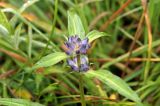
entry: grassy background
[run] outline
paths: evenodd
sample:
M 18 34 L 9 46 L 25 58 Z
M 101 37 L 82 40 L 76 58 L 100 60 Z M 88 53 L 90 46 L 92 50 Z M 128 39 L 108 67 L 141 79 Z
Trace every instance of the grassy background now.
M 5 14 L 9 22 L 9 24 L 5 26 L 9 31 L 9 36 L 0 36 L 0 96 L 6 98 L 8 97 L 28 99 L 34 101 L 50 106 L 64 105 L 67 106 L 78 106 L 80 102 L 77 76 L 73 73 L 69 73 L 70 69 L 67 65 L 65 61 L 59 63 L 59 64 L 46 68 L 41 68 L 32 72 L 31 67 L 42 57 L 50 53 L 57 51 L 63 51 L 63 44 L 65 40 L 65 35 L 68 35 L 67 30 L 67 10 L 72 8 L 75 9 L 81 18 L 86 32 L 88 32 L 94 29 L 105 32 L 111 36 L 109 37 L 103 37 L 93 42 L 91 47 L 88 52 L 88 55 L 91 63 L 90 68 L 95 70 L 100 69 L 106 69 L 120 77 L 136 92 L 137 92 L 142 101 L 145 106 L 159 106 L 160 102 L 160 70 L 159 72 L 160 66 L 159 61 L 160 47 L 159 30 L 160 26 L 159 22 L 160 18 L 160 0 L 148 0 L 148 4 L 146 0 L 59 0 L 56 6 L 54 0 L 0 0 L 0 8 Z M 93 80 L 89 79 L 85 77 L 85 84 L 84 82 L 87 104 L 90 106 L 134 106 L 135 103 L 126 99 L 115 91 L 106 86 L 104 86 L 98 78 Z M 57 14 L 55 14 L 55 9 L 59 10 Z M 1 17 L 0 22 L 4 22 Z

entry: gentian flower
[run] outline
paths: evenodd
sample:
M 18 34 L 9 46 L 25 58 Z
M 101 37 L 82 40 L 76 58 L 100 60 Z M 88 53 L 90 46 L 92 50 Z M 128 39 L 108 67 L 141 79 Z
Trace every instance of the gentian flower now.
M 89 70 L 88 57 L 86 56 L 80 56 L 80 63 L 78 66 L 78 62 L 77 57 L 75 57 L 72 59 L 68 59 L 67 62 L 70 67 L 75 71 L 81 71 L 79 72 L 88 71 Z
M 67 42 L 65 42 L 65 44 L 67 48 L 66 52 L 68 55 L 79 54 L 85 54 L 89 48 L 90 46 L 88 42 L 88 38 L 86 38 L 82 40 L 76 35 L 75 36 L 71 36 L 69 37 Z
M 89 70 L 89 66 L 88 57 L 86 56 L 85 56 L 81 57 L 80 72 L 81 71 L 88 71 Z
M 72 70 L 81 72 L 89 70 L 88 59 L 87 55 L 86 57 L 85 55 L 90 46 L 88 40 L 88 38 L 86 38 L 82 40 L 76 35 L 75 36 L 71 36 L 69 37 L 67 42 L 65 42 L 66 48 L 67 46 L 66 54 L 71 56 L 73 57 L 67 60 L 68 65 L 72 68 Z
M 73 69 L 71 70 L 78 71 L 79 71 L 79 66 L 78 65 L 77 58 L 76 57 L 72 59 L 68 59 L 67 61 L 68 65 Z

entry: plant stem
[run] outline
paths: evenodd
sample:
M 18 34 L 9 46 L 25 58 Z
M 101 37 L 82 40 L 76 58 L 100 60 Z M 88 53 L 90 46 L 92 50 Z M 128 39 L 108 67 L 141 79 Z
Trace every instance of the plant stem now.
M 79 86 L 80 92 L 81 102 L 81 106 L 86 106 L 84 93 L 83 82 L 82 73 L 79 73 Z
M 79 86 L 80 92 L 81 102 L 81 106 L 86 106 L 84 94 L 84 89 L 83 84 L 83 80 L 82 76 L 83 77 L 80 69 L 79 71 L 79 75 L 78 73 L 79 77 Z M 81 58 L 80 55 L 77 55 L 78 68 L 79 67 L 80 67 L 81 62 Z

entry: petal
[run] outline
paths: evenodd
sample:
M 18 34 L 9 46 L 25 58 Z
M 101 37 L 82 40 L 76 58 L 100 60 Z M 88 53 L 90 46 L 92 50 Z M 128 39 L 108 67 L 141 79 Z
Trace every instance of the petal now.
M 75 36 L 71 36 L 68 38 L 68 42 L 72 43 L 71 42 L 73 41 L 74 37 Z
M 85 49 L 89 49 L 90 47 L 90 45 L 88 44 L 83 44 L 82 43 L 81 48 Z
M 78 66 L 77 58 L 75 57 L 73 60 L 76 65 Z
M 77 62 L 77 58 L 72 59 L 74 60 L 68 59 L 67 62 L 68 64 L 73 70 L 78 71 L 79 69 Z
M 84 38 L 86 39 L 82 40 L 82 44 L 80 46 L 80 53 L 85 54 L 89 48 L 90 46 L 88 43 L 88 38 Z
M 80 53 L 85 54 L 86 53 L 88 48 L 87 49 L 86 45 L 82 45 L 80 48 Z
M 82 54 L 86 54 L 87 50 L 82 48 L 80 50 L 81 55 Z
M 88 40 L 90 39 L 86 38 L 83 40 L 82 41 L 82 45 L 87 45 L 88 44 Z
M 79 45 L 81 43 L 81 39 L 76 35 L 75 35 L 73 40 L 72 41 L 73 43 Z
M 83 55 L 82 57 L 81 55 L 81 60 L 80 71 L 85 71 L 89 70 L 88 59 L 88 57 Z
M 78 35 L 75 35 L 74 38 L 75 42 L 78 38 L 79 39 Z
M 71 43 L 69 42 L 65 42 L 66 47 L 70 50 L 74 50 L 75 46 Z
M 77 71 L 79 71 L 79 68 L 75 66 L 71 66 L 72 70 Z
M 67 40 L 72 43 L 76 41 L 77 38 L 74 36 L 72 36 Z
M 68 65 L 73 66 L 75 65 L 74 61 L 70 59 L 67 60 Z
M 80 43 L 81 41 L 81 40 L 78 36 L 77 34 L 75 37 L 75 39 L 76 43 Z
M 88 64 L 81 64 L 80 67 L 80 71 L 88 71 L 89 69 L 89 68 Z
M 73 52 L 69 50 L 65 51 L 65 52 L 67 55 L 71 55 Z
M 76 42 L 78 46 L 81 46 L 82 42 L 80 38 L 78 38 Z
M 81 56 L 81 64 L 88 64 L 88 57 L 86 56 Z

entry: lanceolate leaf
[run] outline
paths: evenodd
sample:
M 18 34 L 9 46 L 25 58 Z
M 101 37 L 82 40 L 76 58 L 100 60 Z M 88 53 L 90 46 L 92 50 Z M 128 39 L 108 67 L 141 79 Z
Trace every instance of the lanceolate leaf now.
M 45 88 L 40 92 L 41 95 L 55 90 L 58 89 L 58 83 L 55 83 L 51 84 Z
M 4 13 L 0 10 L 0 34 L 8 34 L 11 33 L 11 26 L 8 21 Z M 3 33 L 1 33 L 2 31 Z M 4 33 L 4 32 L 5 32 L 6 33 Z
M 45 67 L 47 67 L 55 64 L 65 59 L 66 57 L 67 59 L 67 55 L 63 52 L 57 52 L 50 54 L 44 57 L 41 58 L 43 59 L 41 59 L 35 64 L 34 68 Z
M 119 92 L 119 94 L 120 94 L 126 97 L 127 98 L 139 103 L 141 101 L 137 94 L 128 86 L 126 82 L 121 79 L 121 78 L 117 76 L 112 74 L 111 72 L 104 70 L 100 70 L 96 71 L 89 71 L 86 75 L 89 77 L 95 77 L 102 81 L 102 82 L 111 88 Z
M 94 30 L 90 32 L 85 36 L 89 38 L 89 43 L 90 43 L 94 40 L 100 37 L 106 36 L 110 36 L 106 34 L 107 33 L 97 31 L 95 30 Z
M 5 36 L 9 35 L 9 33 L 8 29 L 6 29 L 1 23 L 0 26 L 0 35 L 5 35 Z
M 0 105 L 11 106 L 44 106 L 44 105 L 37 103 L 32 102 L 28 100 L 22 99 L 6 98 L 0 98 Z
M 85 31 L 82 23 L 80 18 L 76 13 L 72 11 L 68 11 L 68 28 L 69 36 L 77 35 L 82 39 L 86 38 L 85 37 Z

